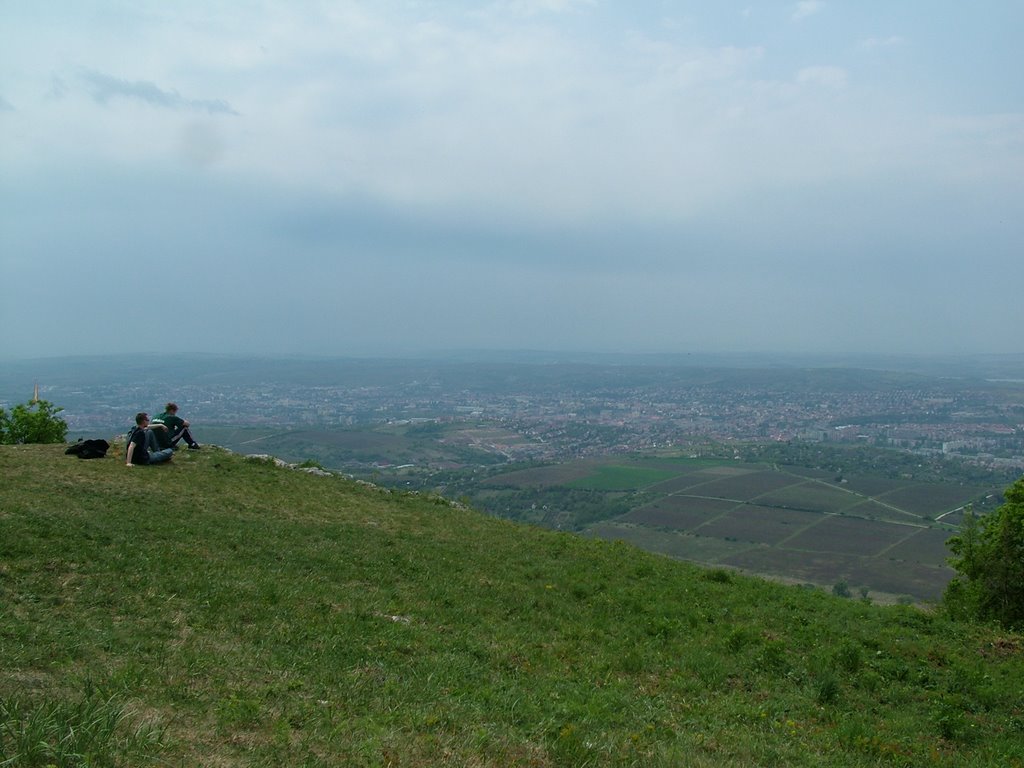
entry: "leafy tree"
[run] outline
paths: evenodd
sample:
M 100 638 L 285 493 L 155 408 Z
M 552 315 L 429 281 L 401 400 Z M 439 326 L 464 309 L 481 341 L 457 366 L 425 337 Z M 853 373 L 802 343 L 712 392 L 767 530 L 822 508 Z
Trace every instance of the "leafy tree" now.
M 832 594 L 839 597 L 847 598 L 851 596 L 851 592 L 847 583 L 845 580 L 840 580 L 833 585 L 832 590 Z
M 955 617 L 994 620 L 1009 628 L 1024 628 L 1024 476 L 1004 492 L 1005 503 L 990 514 L 980 518 L 968 513 L 960 533 L 949 540 L 947 545 L 953 555 L 949 562 L 959 573 L 948 586 L 944 598 L 947 608 Z
M 67 423 L 57 415 L 62 409 L 45 400 L 38 400 L 30 403 L 16 405 L 9 414 L 0 409 L 0 443 L 11 444 L 38 443 L 60 443 L 65 441 L 67 430 Z

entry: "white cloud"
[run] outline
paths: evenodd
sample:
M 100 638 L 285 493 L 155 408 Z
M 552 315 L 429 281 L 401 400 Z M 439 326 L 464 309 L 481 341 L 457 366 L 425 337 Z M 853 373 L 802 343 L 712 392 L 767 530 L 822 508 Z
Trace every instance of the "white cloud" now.
M 116 46 L 108 39 L 90 52 L 82 47 L 66 68 L 39 66 L 40 93 L 56 71 L 64 83 L 63 98 L 28 102 L 24 85 L 17 94 L 18 111 L 3 113 L 11 128 L 0 142 L 0 160 L 26 168 L 41 158 L 70 163 L 78 156 L 141 169 L 170 164 L 332 194 L 367 198 L 379 204 L 428 212 L 463 211 L 465 216 L 501 214 L 542 224 L 641 219 L 673 220 L 693 216 L 757 190 L 828 181 L 929 157 L 928 142 L 914 139 L 915 121 L 867 109 L 846 68 L 807 65 L 786 81 L 766 74 L 777 51 L 760 47 L 682 45 L 673 33 L 610 30 L 598 45 L 566 20 L 525 22 L 509 15 L 505 4 L 471 14 L 414 14 L 408 7 L 342 2 L 327 6 L 267 5 L 262 12 L 237 17 L 206 10 L 197 18 L 177 12 L 140 25 Z M 582 6 L 554 0 L 530 6 L 558 11 Z M 804 14 L 821 9 L 822 2 L 801 3 Z M 952 163 L 961 155 L 942 140 Z
M 822 10 L 825 4 L 822 0 L 801 0 L 801 2 L 797 2 L 791 17 L 792 21 L 800 21 L 808 17 L 817 13 Z
M 904 45 L 906 41 L 904 37 L 896 35 L 885 37 L 872 37 L 862 40 L 860 44 L 863 48 L 871 49 L 893 47 Z
M 503 5 L 514 13 L 527 16 L 550 13 L 561 13 L 580 8 L 594 5 L 594 0 L 507 0 Z
M 636 31 L 606 38 L 599 47 L 576 36 L 572 25 L 521 23 L 505 14 L 423 18 L 356 3 L 339 3 L 323 13 L 278 6 L 245 18 L 241 29 L 219 18 L 184 21 L 180 15 L 141 27 L 120 53 L 136 67 L 123 79 L 100 73 L 125 71 L 101 51 L 74 64 L 90 65 L 89 92 L 71 93 L 24 118 L 25 129 L 1 153 L 20 165 L 40 156 L 71 161 L 75 153 L 140 169 L 167 164 L 268 181 L 272 184 L 356 197 L 426 212 L 463 211 L 463 216 L 505 216 L 541 224 L 647 219 L 668 220 L 694 216 L 755 189 L 824 180 L 858 171 L 868 150 L 879 164 L 890 145 L 905 146 L 898 132 L 872 145 L 870 137 L 886 134 L 868 118 L 852 118 L 841 101 L 823 105 L 815 88 L 843 89 L 849 77 L 841 67 L 805 67 L 789 82 L 767 78 L 762 69 L 772 52 L 757 46 L 696 47 Z M 70 69 L 63 79 L 69 87 L 80 70 Z M 163 56 L 146 58 L 144 51 L 164 51 Z
M 841 89 L 847 86 L 848 74 L 845 69 L 833 66 L 811 66 L 800 69 L 797 74 L 797 83 L 807 85 L 813 85 L 830 88 Z

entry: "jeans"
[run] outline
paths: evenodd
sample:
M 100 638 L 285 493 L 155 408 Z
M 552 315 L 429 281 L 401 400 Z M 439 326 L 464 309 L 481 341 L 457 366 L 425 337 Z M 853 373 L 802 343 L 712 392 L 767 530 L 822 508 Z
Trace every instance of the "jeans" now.
M 172 458 L 174 450 L 170 448 L 149 452 L 149 459 L 148 463 L 151 464 L 163 462 Z
M 153 464 L 163 462 L 172 458 L 174 452 L 173 448 L 159 449 L 155 436 L 152 430 L 146 430 L 146 449 L 149 454 L 148 464 Z

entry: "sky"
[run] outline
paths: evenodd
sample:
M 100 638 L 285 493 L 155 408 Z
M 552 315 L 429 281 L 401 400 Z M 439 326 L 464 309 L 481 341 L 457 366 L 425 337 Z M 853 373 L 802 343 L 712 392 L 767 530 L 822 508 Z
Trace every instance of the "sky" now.
M 612 2 L 604 0 L 362 1 L 0 1 L 0 359 L 147 352 L 390 356 L 445 350 L 948 354 L 1024 352 L 1024 2 L 1010 0 L 970 3 L 876 0 L 804 0 L 800 2 Z

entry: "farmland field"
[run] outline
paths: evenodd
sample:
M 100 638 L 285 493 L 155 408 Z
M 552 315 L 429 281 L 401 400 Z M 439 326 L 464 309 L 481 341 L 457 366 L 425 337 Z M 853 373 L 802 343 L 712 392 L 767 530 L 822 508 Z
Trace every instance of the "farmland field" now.
M 889 557 L 908 562 L 933 564 L 943 562 L 950 554 L 946 546 L 946 542 L 950 535 L 949 531 L 927 528 L 929 529 L 919 529 L 910 537 L 898 543 L 882 554 Z
M 887 478 L 866 476 L 853 476 L 845 478 L 844 487 L 853 492 L 866 496 L 876 496 L 906 487 L 909 483 L 904 480 L 895 480 Z
M 900 507 L 924 517 L 934 517 L 967 504 L 982 493 L 985 489 L 948 485 L 928 484 L 907 486 L 881 495 L 877 498 L 885 503 Z
M 936 483 L 929 484 L 863 475 L 840 484 L 822 471 L 722 461 L 721 467 L 680 467 L 679 475 L 644 488 L 657 497 L 617 518 L 588 526 L 586 534 L 629 541 L 649 550 L 702 563 L 731 566 L 766 575 L 810 582 L 827 587 L 839 581 L 858 586 L 883 599 L 904 596 L 926 601 L 937 599 L 952 575 L 945 542 L 956 529 L 951 524 L 938 528 L 928 518 L 937 509 L 982 498 L 993 489 Z M 956 523 L 956 516 L 949 515 L 942 522 Z
M 859 475 L 840 482 L 836 473 L 817 469 L 719 460 L 626 459 L 613 457 L 583 459 L 568 463 L 501 474 L 486 481 L 485 487 L 543 491 L 544 521 L 558 520 L 563 527 L 572 527 L 570 513 L 560 511 L 558 491 L 607 495 L 622 507 L 623 494 L 635 494 L 635 506 L 616 517 L 592 518 L 578 529 L 587 535 L 625 540 L 649 550 L 700 563 L 731 566 L 766 575 L 815 583 L 828 589 L 839 580 L 860 587 L 883 599 L 907 596 L 924 601 L 936 599 L 952 575 L 945 542 L 955 531 L 959 515 L 946 515 L 938 527 L 930 517 L 993 493 L 997 489 Z
M 780 543 L 784 548 L 792 550 L 865 556 L 873 556 L 911 536 L 919 528 L 877 521 L 867 521 L 857 518 L 837 516 L 826 516 L 814 525 L 807 527 Z
M 614 522 L 597 524 L 587 529 L 583 535 L 610 540 L 627 542 L 646 550 L 688 561 L 715 564 L 750 549 L 750 544 L 727 541 L 723 539 L 707 538 L 680 532 L 667 532 L 644 526 L 636 526 Z
M 792 553 L 783 549 L 762 547 L 760 548 L 748 548 L 740 552 L 731 554 L 719 561 L 722 565 L 728 565 L 754 572 L 790 578 L 801 581 L 824 585 L 833 584 L 841 579 L 845 579 L 850 583 L 859 583 L 849 576 L 856 571 L 860 559 L 852 556 L 817 554 L 805 554 L 795 559 Z
M 668 494 L 685 491 L 716 481 L 718 477 L 710 472 L 702 470 L 682 474 L 649 487 L 648 490 L 654 492 Z
M 855 495 L 815 481 L 807 481 L 801 484 L 795 484 L 757 496 L 756 501 L 760 505 L 835 513 L 841 512 L 861 502 L 862 498 Z
M 703 471 L 719 475 L 733 473 L 743 474 L 754 470 L 735 465 L 723 465 L 720 458 L 661 457 L 643 457 L 636 459 L 631 462 L 637 465 L 657 469 L 667 470 L 676 475 L 682 475 L 690 472 Z
M 820 555 L 796 558 L 791 553 L 784 550 L 764 548 L 751 548 L 725 557 L 717 562 L 752 572 L 798 580 L 827 586 L 844 580 L 851 588 L 865 587 L 877 594 L 897 596 L 909 596 L 917 600 L 932 601 L 939 599 L 953 572 L 947 567 L 887 559 L 865 559 L 847 555 Z
M 640 489 L 671 477 L 673 473 L 665 470 L 634 466 L 613 466 L 599 466 L 589 475 L 567 483 L 569 488 L 600 490 L 623 490 Z
M 846 509 L 845 514 L 852 516 L 896 522 L 920 522 L 920 516 L 906 510 L 882 503 L 873 499 L 867 499 Z
M 691 530 L 712 518 L 727 512 L 736 506 L 735 502 L 728 500 L 670 496 L 634 510 L 621 518 L 621 520 L 645 525 L 683 530 Z
M 700 487 L 700 494 L 710 496 L 720 496 L 741 501 L 747 501 L 787 486 L 800 484 L 806 481 L 779 472 L 759 471 L 728 477 L 719 478 Z
M 751 505 L 742 505 L 735 508 L 727 514 L 710 521 L 694 530 L 702 536 L 738 540 L 762 544 L 774 545 L 808 527 L 820 523 L 822 519 L 821 514 L 797 510 L 782 510 Z

